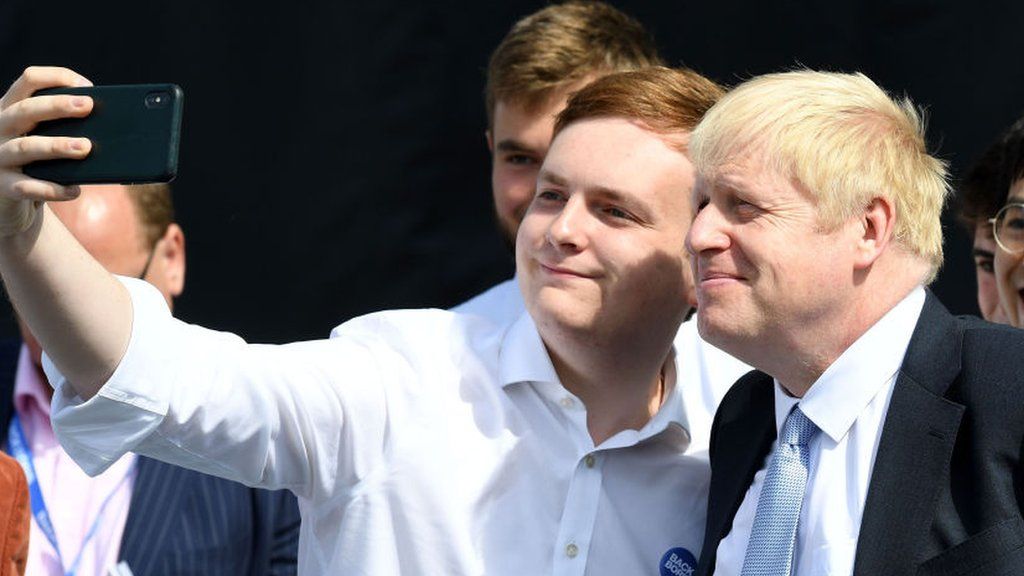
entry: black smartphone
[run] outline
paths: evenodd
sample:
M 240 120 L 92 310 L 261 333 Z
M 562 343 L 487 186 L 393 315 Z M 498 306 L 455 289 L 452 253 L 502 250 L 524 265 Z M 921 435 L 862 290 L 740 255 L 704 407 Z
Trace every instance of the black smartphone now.
M 31 135 L 86 137 L 92 141 L 92 149 L 88 156 L 82 160 L 62 159 L 37 161 L 24 166 L 24 173 L 34 178 L 65 184 L 116 183 L 126 184 L 160 182 L 169 182 L 176 175 L 183 100 L 182 90 L 175 84 L 136 84 L 38 90 L 35 95 L 60 94 L 85 95 L 92 97 L 94 104 L 90 115 L 83 118 L 69 118 L 39 123 Z

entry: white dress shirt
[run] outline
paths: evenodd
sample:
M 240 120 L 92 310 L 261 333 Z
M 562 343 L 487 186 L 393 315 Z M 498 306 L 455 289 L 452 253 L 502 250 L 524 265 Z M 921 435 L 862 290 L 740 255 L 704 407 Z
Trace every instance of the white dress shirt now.
M 718 406 L 730 385 L 752 368 L 703 340 L 698 334 L 696 318 L 682 324 L 673 343 L 678 356 L 676 364 L 681 364 L 683 401 L 688 416 L 691 441 L 688 454 L 708 450 L 711 424 Z M 512 278 L 496 285 L 453 308 L 453 312 L 484 317 L 494 322 L 502 324 L 512 322 L 526 310 L 517 278 Z M 706 385 L 686 385 L 687 382 L 702 382 Z
M 498 284 L 451 309 L 452 311 L 462 314 L 468 314 L 486 317 L 494 322 L 502 324 L 513 322 L 526 309 L 516 277 Z
M 741 372 L 701 367 L 702 357 L 680 350 L 666 368 L 668 390 L 662 408 L 641 430 L 624 430 L 595 447 L 587 431 L 585 406 L 561 385 L 530 316 L 523 314 L 510 325 L 440 310 L 390 311 L 357 318 L 336 328 L 331 339 L 279 346 L 247 344 L 237 337 L 173 320 L 159 294 L 145 283 L 122 279 L 130 289 L 135 312 L 132 336 L 122 363 L 97 395 L 84 404 L 47 360 L 47 370 L 56 386 L 53 422 L 64 447 L 88 472 L 98 472 L 128 450 L 263 488 L 291 488 L 299 497 L 302 519 L 298 569 L 305 574 L 469 574 L 508 575 L 657 574 L 664 555 L 681 547 L 698 556 L 703 534 L 709 472 L 705 454 L 693 448 L 706 443 L 706 430 L 693 430 L 692 422 L 709 422 L 709 408 Z M 683 404 L 686 396 L 710 400 Z M 704 373 L 723 377 L 717 381 L 703 380 Z
M 775 412 L 777 434 L 793 406 L 799 404 L 804 414 L 822 430 L 811 442 L 807 485 L 800 516 L 794 554 L 794 576 L 848 576 L 852 574 L 859 531 L 876 452 L 896 377 L 925 301 L 925 291 L 919 287 L 914 290 L 849 347 L 815 382 L 802 399 L 789 396 L 775 380 Z M 756 474 L 735 516 L 730 534 L 718 544 L 715 576 L 731 576 L 740 574 L 768 464 L 768 458 Z M 777 441 L 771 446 L 774 453 Z

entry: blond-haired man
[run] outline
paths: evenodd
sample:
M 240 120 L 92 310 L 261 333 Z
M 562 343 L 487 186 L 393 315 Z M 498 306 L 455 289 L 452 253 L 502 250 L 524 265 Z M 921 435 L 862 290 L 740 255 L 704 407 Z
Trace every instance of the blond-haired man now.
M 722 90 L 697 74 L 657 68 L 599 80 L 575 94 L 558 129 L 540 172 L 540 191 L 524 218 L 517 239 L 517 261 L 527 312 L 510 325 L 448 311 L 389 311 L 339 325 L 329 340 L 266 347 L 172 319 L 160 297 L 142 283 L 112 277 L 84 253 L 40 200 L 68 198 L 74 191 L 25 177 L 18 168 L 34 158 L 83 157 L 89 141 L 20 137 L 35 121 L 89 113 L 91 100 L 29 95 L 43 87 L 87 82 L 71 70 L 32 68 L 16 81 L 0 103 L 0 270 L 16 307 L 64 375 L 49 370 L 56 385 L 54 423 L 65 448 L 86 470 L 99 471 L 127 449 L 256 486 L 290 489 L 298 495 L 302 514 L 299 568 L 302 573 L 431 574 L 630 574 L 691 569 L 702 539 L 708 469 L 705 457 L 707 418 L 734 373 L 714 381 L 696 356 L 680 361 L 672 340 L 689 307 L 684 243 L 693 173 L 685 151 L 688 132 Z
M 858 574 L 1007 574 L 1024 572 L 1021 445 L 1024 438 L 1021 371 L 1006 360 L 1024 348 L 1024 335 L 975 319 L 953 318 L 925 288 L 942 262 L 941 208 L 948 191 L 944 164 L 926 152 L 922 123 L 909 101 L 896 102 L 864 75 L 801 71 L 758 77 L 739 86 L 710 111 L 692 136 L 691 153 L 699 176 L 694 195 L 695 218 L 686 241 L 694 261 L 703 337 L 761 370 L 741 379 L 725 398 L 716 417 L 711 447 L 713 472 L 702 572 L 721 575 Z

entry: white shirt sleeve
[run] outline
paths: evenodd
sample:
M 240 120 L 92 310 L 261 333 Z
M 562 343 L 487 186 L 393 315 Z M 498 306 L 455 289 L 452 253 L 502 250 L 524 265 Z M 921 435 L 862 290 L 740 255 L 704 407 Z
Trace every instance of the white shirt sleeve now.
M 45 356 L 43 365 L 55 391 L 51 413 L 55 432 L 68 454 L 89 474 L 99 474 L 128 450 L 195 470 L 267 489 L 290 488 L 307 499 L 328 495 L 365 477 L 378 465 L 385 451 L 387 409 L 383 367 L 394 362 L 372 333 L 347 333 L 345 337 L 285 345 L 251 345 L 234 335 L 187 324 L 172 318 L 160 294 L 146 282 L 119 278 L 130 291 L 134 312 L 132 334 L 123 360 L 96 396 L 84 402 Z

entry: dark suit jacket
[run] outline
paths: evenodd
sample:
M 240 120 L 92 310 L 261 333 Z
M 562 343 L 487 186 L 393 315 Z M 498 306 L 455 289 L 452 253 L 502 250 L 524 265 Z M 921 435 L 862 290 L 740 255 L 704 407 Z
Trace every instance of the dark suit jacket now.
M 871 477 L 855 557 L 854 576 L 913 575 L 1024 575 L 1024 524 L 1021 513 L 1024 491 L 1021 456 L 1024 449 L 1024 331 L 975 319 L 952 317 L 930 292 L 897 377 Z M 724 399 L 715 417 L 710 446 L 712 473 L 707 524 L 699 575 L 712 573 L 718 544 L 730 531 L 734 515 L 775 439 L 773 379 L 762 372 L 752 372 L 737 382 Z
M 290 492 L 260 490 L 139 456 L 136 478 L 119 555 L 137 576 L 162 575 L 283 575 L 296 573 L 299 521 L 297 502 Z M 5 446 L 9 423 L 13 413 L 13 383 L 20 343 L 0 342 L 0 446 Z

